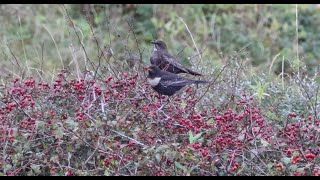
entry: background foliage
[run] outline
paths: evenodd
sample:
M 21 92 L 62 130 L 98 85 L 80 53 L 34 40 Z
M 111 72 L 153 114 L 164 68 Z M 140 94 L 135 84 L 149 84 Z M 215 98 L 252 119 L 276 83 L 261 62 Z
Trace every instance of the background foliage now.
M 292 64 L 296 64 L 297 58 L 297 36 L 299 41 L 299 53 L 301 61 L 306 65 L 310 74 L 315 72 L 318 59 L 319 37 L 318 33 L 320 20 L 318 15 L 319 11 L 316 5 L 298 5 L 298 36 L 296 32 L 296 12 L 295 5 L 169 5 L 138 5 L 128 4 L 126 5 L 67 5 L 72 19 L 81 32 L 81 39 L 86 46 L 88 53 L 92 55 L 96 53 L 91 31 L 86 19 L 86 15 L 94 29 L 95 34 L 101 45 L 111 46 L 116 55 L 124 54 L 124 44 L 128 46 L 134 53 L 138 53 L 133 40 L 126 42 L 129 31 L 128 22 L 131 23 L 143 52 L 143 62 L 147 63 L 152 48 L 149 42 L 155 38 L 163 39 L 168 44 L 172 54 L 177 54 L 183 49 L 180 56 L 185 64 L 189 63 L 186 57 L 193 56 L 197 54 L 189 34 L 179 16 L 183 19 L 192 33 L 194 39 L 206 62 L 215 65 L 219 65 L 223 58 L 239 50 L 250 42 L 256 43 L 246 50 L 249 63 L 259 70 L 269 66 L 276 55 L 280 53 L 271 69 L 279 73 L 279 67 L 277 63 L 282 61 L 282 56 Z M 21 58 L 22 63 L 28 63 L 36 68 L 43 56 L 44 64 L 51 68 L 61 66 L 60 55 L 65 65 L 69 64 L 71 60 L 69 47 L 70 43 L 77 47 L 77 41 L 71 27 L 65 11 L 60 5 L 1 5 L 1 36 L 4 55 L 2 63 L 9 64 L 6 55 L 9 55 L 8 45 L 14 49 L 14 53 Z M 60 54 L 57 59 L 57 50 Z

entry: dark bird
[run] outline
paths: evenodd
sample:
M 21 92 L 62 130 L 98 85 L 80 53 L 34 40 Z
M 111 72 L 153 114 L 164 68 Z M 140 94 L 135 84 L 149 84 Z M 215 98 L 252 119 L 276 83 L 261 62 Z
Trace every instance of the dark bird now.
M 184 86 L 194 84 L 204 83 L 208 83 L 208 81 L 196 80 L 192 80 L 181 77 L 176 74 L 171 73 L 160 69 L 156 66 L 152 65 L 144 68 L 148 70 L 148 76 L 147 78 L 149 83 L 154 90 L 160 94 L 164 95 L 171 96 L 184 87 Z
M 175 57 L 170 54 L 167 49 L 167 46 L 163 41 L 159 40 L 155 40 L 157 41 L 152 41 L 150 42 L 154 44 L 154 47 L 151 58 L 150 59 L 151 64 L 154 65 L 158 66 L 161 70 L 164 70 L 175 74 L 184 73 L 188 73 L 195 76 L 202 76 L 200 73 L 193 71 L 185 67 L 183 67 L 183 65 L 177 61 Z

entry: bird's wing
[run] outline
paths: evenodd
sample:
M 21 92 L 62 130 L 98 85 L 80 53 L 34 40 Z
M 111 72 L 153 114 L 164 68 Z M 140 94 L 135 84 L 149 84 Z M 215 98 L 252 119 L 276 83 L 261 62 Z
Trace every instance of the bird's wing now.
M 155 59 L 156 58 L 152 55 L 150 58 L 150 63 L 153 65 L 157 65 Z
M 176 67 L 183 70 L 187 71 L 179 61 L 174 57 L 168 53 L 164 53 L 163 56 L 162 60 L 163 59 L 165 60 L 170 64 L 171 64 Z
M 166 53 L 162 55 L 162 59 L 167 61 L 167 63 L 171 64 L 177 69 L 179 69 L 185 72 L 186 73 L 187 73 L 198 76 L 202 76 L 203 75 L 199 73 L 187 68 L 188 67 L 185 67 L 174 57 L 168 53 Z
M 184 86 L 190 84 L 192 84 L 193 81 L 184 79 L 185 78 L 177 77 L 173 78 L 170 76 L 162 76 L 161 79 L 160 83 L 164 86 Z

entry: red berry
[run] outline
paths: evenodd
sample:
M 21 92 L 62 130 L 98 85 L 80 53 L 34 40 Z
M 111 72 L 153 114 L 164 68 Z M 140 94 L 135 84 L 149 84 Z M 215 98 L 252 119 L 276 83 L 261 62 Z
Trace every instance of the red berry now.
M 311 153 L 309 153 L 304 156 L 309 159 L 314 159 L 315 158 L 315 154 Z
M 290 112 L 289 115 L 291 117 L 297 117 L 297 114 L 294 112 Z

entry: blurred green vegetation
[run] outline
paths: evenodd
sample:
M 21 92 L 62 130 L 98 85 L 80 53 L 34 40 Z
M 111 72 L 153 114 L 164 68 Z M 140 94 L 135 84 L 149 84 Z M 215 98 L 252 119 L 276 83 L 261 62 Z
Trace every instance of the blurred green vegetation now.
M 136 5 L 132 4 L 120 5 L 97 5 L 65 5 L 75 25 L 80 38 L 91 60 L 96 61 L 99 54 L 95 38 L 97 39 L 101 47 L 111 47 L 113 54 L 112 62 L 122 64 L 125 59 L 121 58 L 127 51 L 139 57 L 139 52 L 135 39 L 130 30 L 129 22 L 135 33 L 142 55 L 144 64 L 148 64 L 152 46 L 149 42 L 153 39 L 163 39 L 168 45 L 171 53 L 180 57 L 183 63 L 196 65 L 199 61 L 199 57 L 189 33 L 184 24 L 179 17 L 186 23 L 202 56 L 203 60 L 199 67 L 209 70 L 224 63 L 226 58 L 231 56 L 248 44 L 254 42 L 242 55 L 246 63 L 253 67 L 254 72 L 267 72 L 272 63 L 272 72 L 280 73 L 281 69 L 281 62 L 283 58 L 295 69 L 297 65 L 297 50 L 301 65 L 306 65 L 308 74 L 312 75 L 315 73 L 320 55 L 318 51 L 320 44 L 319 26 L 320 22 L 319 10 L 316 5 L 298 5 L 298 41 L 299 49 L 297 49 L 296 16 L 296 5 L 290 5 L 200 5 Z M 62 5 L 0 5 L 0 19 L 2 23 L 0 27 L 1 49 L 1 66 L 9 68 L 16 57 L 21 64 L 34 68 L 39 68 L 40 64 L 49 69 L 61 68 L 61 64 L 73 66 L 72 60 L 77 56 L 80 62 L 85 60 L 78 38 L 69 21 L 66 11 Z M 187 57 L 193 57 L 190 63 Z M 92 25 L 92 31 L 88 22 Z M 278 55 L 276 59 L 272 61 Z

